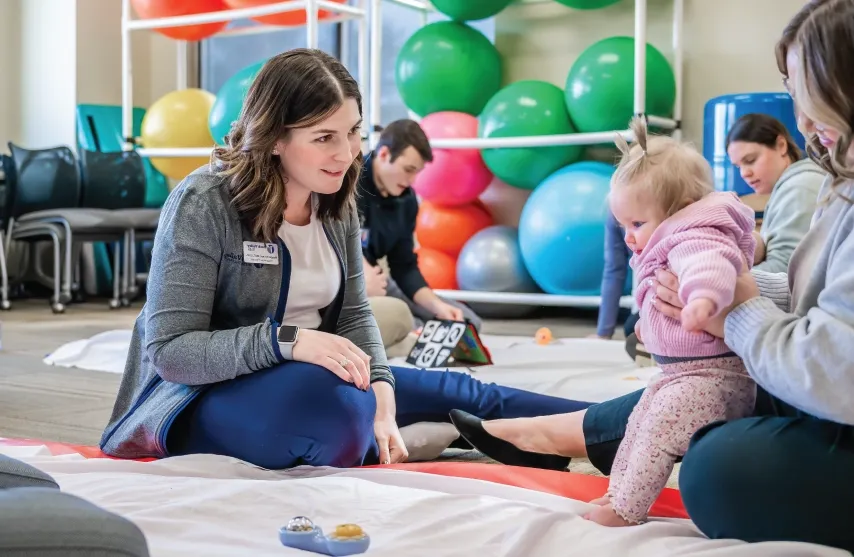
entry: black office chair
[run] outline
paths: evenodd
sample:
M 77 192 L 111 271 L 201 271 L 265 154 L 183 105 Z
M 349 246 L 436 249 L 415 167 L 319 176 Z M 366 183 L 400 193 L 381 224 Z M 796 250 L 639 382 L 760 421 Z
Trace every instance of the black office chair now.
M 10 234 L 7 243 L 13 240 L 33 242 L 51 239 L 54 245 L 54 295 L 51 300 L 53 313 L 64 313 L 65 304 L 71 300 L 72 254 L 75 242 L 112 242 L 116 244 L 114 255 L 114 294 L 110 304 L 111 308 L 119 307 L 120 263 L 121 244 L 125 238 L 126 226 L 122 220 L 107 210 L 81 207 L 81 183 L 77 162 L 72 150 L 65 146 L 36 150 L 26 149 L 9 142 L 15 177 L 8 229 Z M 64 243 L 64 266 L 60 262 L 63 249 Z
M 131 299 L 136 293 L 135 245 L 137 241 L 154 239 L 160 216 L 160 209 L 144 207 L 146 192 L 146 175 L 143 160 L 135 151 L 119 152 L 107 152 L 80 150 L 80 161 L 83 190 L 81 206 L 109 210 L 126 225 L 121 301 L 122 305 L 129 305 Z

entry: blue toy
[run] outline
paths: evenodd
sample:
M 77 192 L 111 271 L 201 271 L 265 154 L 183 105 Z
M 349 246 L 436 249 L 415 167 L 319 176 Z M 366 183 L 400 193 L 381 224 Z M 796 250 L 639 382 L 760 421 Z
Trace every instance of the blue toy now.
M 281 528 L 279 534 L 280 541 L 285 546 L 327 555 L 334 557 L 340 557 L 363 553 L 367 551 L 370 545 L 370 537 L 356 524 L 345 524 L 337 526 L 334 532 L 327 535 L 307 517 L 299 516 L 290 520 L 287 526 Z

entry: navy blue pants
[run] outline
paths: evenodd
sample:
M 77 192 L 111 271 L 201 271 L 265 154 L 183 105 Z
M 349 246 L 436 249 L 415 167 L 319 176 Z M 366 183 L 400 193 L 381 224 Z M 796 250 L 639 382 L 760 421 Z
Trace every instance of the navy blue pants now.
M 802 412 L 759 389 L 754 417 L 711 424 L 695 434 L 683 460 L 679 478 L 680 491 L 687 512 L 699 529 L 711 539 L 734 538 L 750 542 L 771 541 L 800 541 L 832 546 L 854 553 L 854 529 L 850 526 L 854 495 L 854 427 L 820 419 Z M 602 473 L 609 474 L 617 448 L 624 434 L 629 415 L 642 394 L 642 390 L 587 408 L 583 425 L 589 459 Z
M 211 386 L 181 413 L 168 432 L 167 445 L 171 455 L 204 453 L 231 456 L 269 469 L 281 469 L 301 465 L 346 467 L 378 463 L 378 452 L 373 432 L 376 402 L 373 390 L 361 391 L 320 366 L 298 362 L 290 362 Z M 449 422 L 449 411 L 456 408 L 487 419 L 526 417 L 571 412 L 588 407 L 590 403 L 573 401 L 480 382 L 466 373 L 430 371 L 391 367 L 396 383 L 395 392 L 398 426 L 403 427 L 419 422 Z

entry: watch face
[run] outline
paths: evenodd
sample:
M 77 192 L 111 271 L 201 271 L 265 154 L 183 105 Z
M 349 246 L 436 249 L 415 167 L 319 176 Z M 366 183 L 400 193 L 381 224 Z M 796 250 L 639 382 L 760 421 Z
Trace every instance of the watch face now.
M 297 327 L 291 326 L 282 326 L 279 330 L 278 337 L 278 341 L 284 343 L 292 343 L 296 341 L 297 331 Z

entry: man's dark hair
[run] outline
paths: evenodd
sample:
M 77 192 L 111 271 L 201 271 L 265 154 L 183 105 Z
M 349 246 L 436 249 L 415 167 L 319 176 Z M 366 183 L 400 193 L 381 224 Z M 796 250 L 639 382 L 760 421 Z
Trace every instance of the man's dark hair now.
M 425 133 L 418 123 L 410 119 L 403 119 L 392 122 L 383 129 L 376 147 L 377 151 L 382 146 L 388 147 L 392 161 L 402 154 L 408 147 L 412 146 L 419 154 L 425 162 L 431 162 L 433 159 L 432 149 Z

